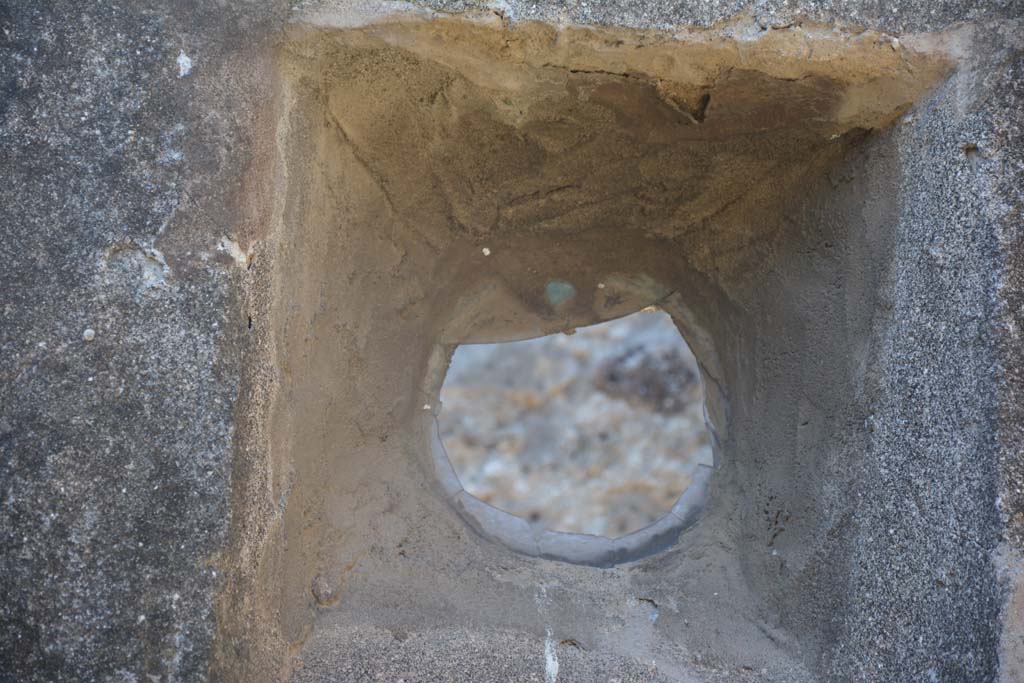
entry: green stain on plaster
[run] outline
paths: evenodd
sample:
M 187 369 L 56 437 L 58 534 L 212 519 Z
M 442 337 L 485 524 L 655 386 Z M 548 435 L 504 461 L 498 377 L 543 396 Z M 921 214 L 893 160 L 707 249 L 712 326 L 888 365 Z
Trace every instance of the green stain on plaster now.
M 556 307 L 576 296 L 576 291 L 573 285 L 567 282 L 561 281 L 550 281 L 545 288 L 546 295 L 551 305 Z

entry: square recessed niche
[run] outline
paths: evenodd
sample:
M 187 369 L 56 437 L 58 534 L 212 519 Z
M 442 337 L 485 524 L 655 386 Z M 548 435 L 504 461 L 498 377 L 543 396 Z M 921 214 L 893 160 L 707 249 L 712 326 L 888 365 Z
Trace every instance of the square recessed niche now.
M 441 578 L 458 562 L 510 566 L 539 579 L 605 572 L 609 594 L 629 590 L 633 568 L 666 587 L 686 575 L 689 599 L 735 639 L 715 643 L 724 658 L 742 662 L 737 643 L 767 642 L 752 604 L 798 613 L 826 597 L 799 581 L 819 560 L 842 472 L 829 450 L 860 443 L 846 428 L 863 422 L 863 368 L 896 205 L 892 194 L 871 190 L 898 182 L 884 155 L 872 155 L 876 138 L 947 74 L 948 62 L 927 41 L 804 26 L 798 30 L 760 31 L 751 25 L 675 33 L 508 23 L 497 18 L 395 17 L 361 25 L 337 25 L 328 14 L 291 32 L 280 54 L 282 119 L 277 132 L 283 192 L 278 201 L 274 348 L 282 381 L 269 434 L 279 461 L 271 485 L 275 500 L 289 499 L 282 516 L 281 603 L 284 635 L 297 641 L 307 632 L 319 596 L 402 589 L 404 565 L 381 559 L 374 579 L 353 575 L 350 564 L 388 549 L 418 557 L 416 566 Z M 451 352 L 459 345 L 533 338 L 606 321 L 653 305 L 670 314 L 700 363 L 714 468 L 705 468 L 700 500 L 675 507 L 683 526 L 653 529 L 645 542 L 624 548 L 597 537 L 536 532 L 526 521 L 510 522 L 468 495 L 435 452 L 437 399 Z M 722 610 L 718 580 L 748 576 Z M 810 617 L 794 628 L 813 640 Z M 699 572 L 714 557 L 716 572 Z

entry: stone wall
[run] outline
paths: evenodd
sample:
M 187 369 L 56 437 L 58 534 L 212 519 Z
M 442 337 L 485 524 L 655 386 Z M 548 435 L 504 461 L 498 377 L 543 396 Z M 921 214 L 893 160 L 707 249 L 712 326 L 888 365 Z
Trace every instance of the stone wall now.
M 764 2 L 381 5 L 361 2 L 216 4 L 185 2 L 0 4 L 0 593 L 0 681 L 510 680 L 860 680 L 1013 681 L 1024 672 L 1021 321 L 1022 9 L 1019 3 Z M 637 562 L 601 569 L 523 555 L 477 534 L 449 502 L 424 459 L 420 409 L 452 343 L 544 333 L 636 309 L 671 295 L 708 381 L 719 385 L 708 411 L 719 440 L 707 514 L 669 550 Z M 569 271 L 579 289 L 611 271 L 629 271 L 619 300 L 584 298 L 556 312 L 531 295 L 531 285 Z M 575 160 L 563 155 L 575 131 L 602 129 L 610 142 Z M 651 191 L 579 212 L 646 174 L 658 177 Z M 581 187 L 544 196 L 538 168 Z M 558 113 L 568 127 L 529 128 L 536 111 Z M 703 76 L 738 72 L 754 80 L 709 82 Z

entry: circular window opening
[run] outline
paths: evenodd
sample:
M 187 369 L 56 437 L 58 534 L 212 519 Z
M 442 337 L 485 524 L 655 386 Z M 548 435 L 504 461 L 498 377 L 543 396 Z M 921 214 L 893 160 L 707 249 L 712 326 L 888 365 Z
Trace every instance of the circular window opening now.
M 613 321 L 526 341 L 458 346 L 453 356 L 441 390 L 439 432 L 447 455 L 465 491 L 485 503 L 526 520 L 532 529 L 617 538 L 641 530 L 666 517 L 675 521 L 671 511 L 682 493 L 698 478 L 701 465 L 712 465 L 712 451 L 703 416 L 703 391 L 697 363 L 670 316 L 658 310 L 648 309 Z

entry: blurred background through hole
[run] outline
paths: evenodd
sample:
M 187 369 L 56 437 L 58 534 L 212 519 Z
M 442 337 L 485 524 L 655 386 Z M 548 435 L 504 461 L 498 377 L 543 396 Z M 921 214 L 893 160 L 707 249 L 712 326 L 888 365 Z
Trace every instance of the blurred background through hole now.
M 647 309 L 622 318 L 580 329 L 572 334 L 557 334 L 526 341 L 459 346 L 455 353 L 441 391 L 440 434 L 450 459 L 466 491 L 492 505 L 552 530 L 617 537 L 644 527 L 668 512 L 689 483 L 698 464 L 712 464 L 710 443 L 703 421 L 703 389 L 694 357 L 669 316 L 660 310 Z

